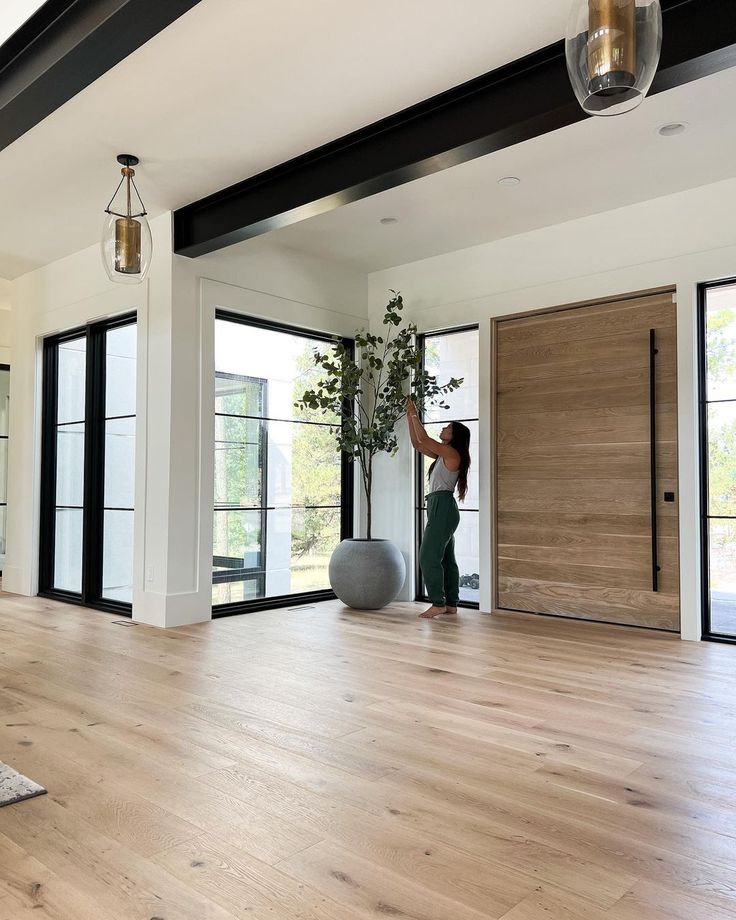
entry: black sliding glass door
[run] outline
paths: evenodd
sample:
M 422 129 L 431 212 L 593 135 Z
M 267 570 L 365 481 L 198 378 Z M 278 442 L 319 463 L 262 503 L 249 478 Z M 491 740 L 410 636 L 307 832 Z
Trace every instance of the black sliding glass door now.
M 43 423 L 39 592 L 45 595 L 118 612 L 130 612 L 132 599 L 136 368 L 136 317 L 126 316 L 48 338 L 44 344 Z

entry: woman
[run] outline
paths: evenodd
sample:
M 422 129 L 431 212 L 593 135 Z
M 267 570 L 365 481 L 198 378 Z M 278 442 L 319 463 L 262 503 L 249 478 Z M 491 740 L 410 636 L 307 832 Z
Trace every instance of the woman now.
M 470 430 L 460 422 L 451 422 L 441 430 L 439 442 L 429 436 L 419 418 L 413 400 L 407 400 L 407 415 L 411 442 L 414 448 L 434 460 L 428 473 L 427 523 L 420 550 L 420 564 L 432 606 L 421 614 L 421 618 L 431 619 L 445 614 L 456 615 L 459 596 L 459 572 L 454 553 L 454 533 L 459 523 L 459 513 L 454 494 L 456 487 L 460 500 L 464 501 L 467 491 L 467 475 L 470 464 Z

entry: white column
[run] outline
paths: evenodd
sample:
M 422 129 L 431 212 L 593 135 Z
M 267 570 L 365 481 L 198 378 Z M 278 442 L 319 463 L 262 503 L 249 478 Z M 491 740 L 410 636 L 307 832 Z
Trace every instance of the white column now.
M 211 620 L 211 523 L 209 533 L 201 531 L 201 440 L 211 433 L 210 414 L 202 411 L 201 398 L 203 330 L 198 293 L 189 275 L 179 271 L 179 261 L 172 254 L 170 215 L 154 222 L 155 263 L 151 270 L 147 311 L 140 324 L 138 397 L 140 434 L 137 448 L 135 577 L 133 618 L 137 621 L 164 628 Z M 212 451 L 211 437 L 206 448 Z
M 677 290 L 678 401 L 678 435 L 679 505 L 681 638 L 698 642 L 702 636 L 701 608 L 700 477 L 699 464 L 699 448 L 697 322 L 697 287 L 692 281 L 678 283 Z

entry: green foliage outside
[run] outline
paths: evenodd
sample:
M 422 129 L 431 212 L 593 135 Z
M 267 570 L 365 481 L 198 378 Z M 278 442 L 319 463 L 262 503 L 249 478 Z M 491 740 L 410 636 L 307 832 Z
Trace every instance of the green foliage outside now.
M 709 514 L 729 516 L 736 514 L 736 415 L 733 411 L 734 403 L 710 403 L 708 423 L 708 446 Z M 712 399 L 717 386 L 731 384 L 731 391 L 722 393 L 727 398 L 733 397 L 736 386 L 736 310 L 724 307 L 707 313 L 707 340 L 706 347 L 709 394 Z M 733 590 L 736 573 L 736 532 L 731 521 L 712 521 L 711 534 L 711 583 L 713 588 Z
M 313 556 L 322 557 L 321 564 L 326 566 L 329 555 L 340 540 L 340 507 L 326 509 L 322 506 L 333 505 L 339 506 L 341 501 L 341 471 L 339 459 L 335 452 L 333 428 L 320 425 L 295 425 L 292 446 L 292 503 L 296 505 L 317 506 L 294 511 L 292 521 L 292 558 L 297 559 Z M 299 374 L 294 381 L 293 397 L 295 402 L 306 387 L 315 387 L 318 383 L 321 371 L 314 363 L 312 346 L 308 345 L 297 359 L 296 368 Z M 306 410 L 298 413 L 301 420 L 325 422 L 323 413 Z
M 709 431 L 709 459 L 710 515 L 736 515 L 736 414 L 732 418 L 729 404 L 716 404 L 710 406 Z M 732 382 L 736 385 L 736 350 L 734 339 L 736 328 L 736 310 L 724 308 L 708 314 L 707 327 L 707 360 L 708 382 L 712 392 L 714 385 Z

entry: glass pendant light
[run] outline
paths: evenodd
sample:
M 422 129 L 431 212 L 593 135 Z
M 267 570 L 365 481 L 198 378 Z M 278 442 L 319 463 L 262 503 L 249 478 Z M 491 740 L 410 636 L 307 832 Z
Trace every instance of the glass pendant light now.
M 116 158 L 122 166 L 122 177 L 105 211 L 106 215 L 102 233 L 101 248 L 103 262 L 108 275 L 113 282 L 133 284 L 142 282 L 150 267 L 152 251 L 152 239 L 145 208 L 134 180 L 134 168 L 139 162 L 138 158 L 128 154 L 121 154 Z
M 576 95 L 582 107 L 588 114 L 606 116 L 621 114 L 633 110 L 643 101 L 652 84 L 659 62 L 662 39 L 662 18 L 659 0 L 575 0 L 569 18 L 565 45 L 568 71 Z

